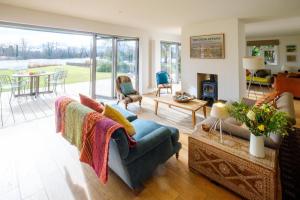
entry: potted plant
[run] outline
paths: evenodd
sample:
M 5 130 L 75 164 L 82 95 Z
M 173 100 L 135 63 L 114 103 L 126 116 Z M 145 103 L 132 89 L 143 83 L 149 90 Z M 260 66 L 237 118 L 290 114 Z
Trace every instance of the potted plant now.
M 274 106 L 266 104 L 262 104 L 261 106 L 257 106 L 249 107 L 247 104 L 235 102 L 228 108 L 230 115 L 239 121 L 245 124 L 248 128 L 251 133 L 250 138 L 250 144 L 249 151 L 251 155 L 262 158 L 265 156 L 264 145 L 264 137 L 269 137 L 271 133 L 276 134 L 283 136 L 287 135 L 288 124 L 288 120 L 286 114 L 286 113 L 278 111 Z

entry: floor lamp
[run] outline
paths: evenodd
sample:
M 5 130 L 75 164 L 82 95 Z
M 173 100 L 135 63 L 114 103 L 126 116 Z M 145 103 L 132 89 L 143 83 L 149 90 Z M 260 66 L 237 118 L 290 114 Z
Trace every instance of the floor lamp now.
M 253 56 L 249 57 L 244 57 L 243 60 L 243 68 L 249 70 L 251 74 L 251 75 L 248 87 L 248 96 L 249 98 L 251 83 L 252 85 L 254 75 L 256 71 L 260 69 L 264 69 L 265 68 L 264 59 L 263 57 L 256 56 Z

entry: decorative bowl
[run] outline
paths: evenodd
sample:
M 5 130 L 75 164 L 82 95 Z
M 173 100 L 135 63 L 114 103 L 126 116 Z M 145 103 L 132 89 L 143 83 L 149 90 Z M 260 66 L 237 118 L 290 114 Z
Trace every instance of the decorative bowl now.
M 176 92 L 176 94 L 177 95 L 173 96 L 173 100 L 180 103 L 186 103 L 194 99 L 195 97 L 191 95 L 187 94 L 189 93 L 181 92 Z

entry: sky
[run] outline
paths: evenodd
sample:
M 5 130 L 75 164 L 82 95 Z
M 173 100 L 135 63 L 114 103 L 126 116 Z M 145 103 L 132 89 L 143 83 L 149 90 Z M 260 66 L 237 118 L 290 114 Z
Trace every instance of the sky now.
M 60 44 L 68 46 L 77 47 L 90 47 L 90 45 L 92 38 L 91 36 L 79 35 L 69 34 L 59 33 L 40 31 L 35 31 L 22 29 L 8 28 L 4 27 L 0 27 L 0 43 L 8 44 L 11 43 L 15 44 L 21 42 L 19 41 L 23 38 L 28 42 L 30 46 L 38 46 L 42 44 L 42 43 L 51 42 L 57 42 Z

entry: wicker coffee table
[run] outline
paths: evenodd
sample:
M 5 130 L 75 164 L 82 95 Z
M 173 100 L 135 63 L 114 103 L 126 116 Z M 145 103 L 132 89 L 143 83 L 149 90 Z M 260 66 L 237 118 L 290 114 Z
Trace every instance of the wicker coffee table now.
M 251 156 L 248 152 L 249 142 L 238 138 L 223 134 L 223 144 L 220 143 L 218 132 L 209 133 L 202 131 L 200 127 L 188 138 L 189 146 L 189 157 L 188 161 L 190 170 L 194 172 L 199 173 L 237 193 L 247 199 L 263 200 L 264 199 L 269 200 L 277 199 L 277 158 L 276 151 L 268 148 L 265 148 L 266 157 L 262 159 Z
M 196 124 L 196 111 L 197 111 L 202 108 L 203 110 L 204 117 L 206 118 L 206 109 L 207 101 L 204 101 L 196 99 L 190 101 L 185 103 L 181 103 L 174 101 L 172 96 L 166 96 L 164 97 L 160 97 L 154 98 L 155 104 L 155 113 L 157 116 L 158 110 L 158 104 L 161 103 L 166 104 L 170 107 L 172 106 L 187 110 L 192 111 L 192 123 L 194 127 Z

